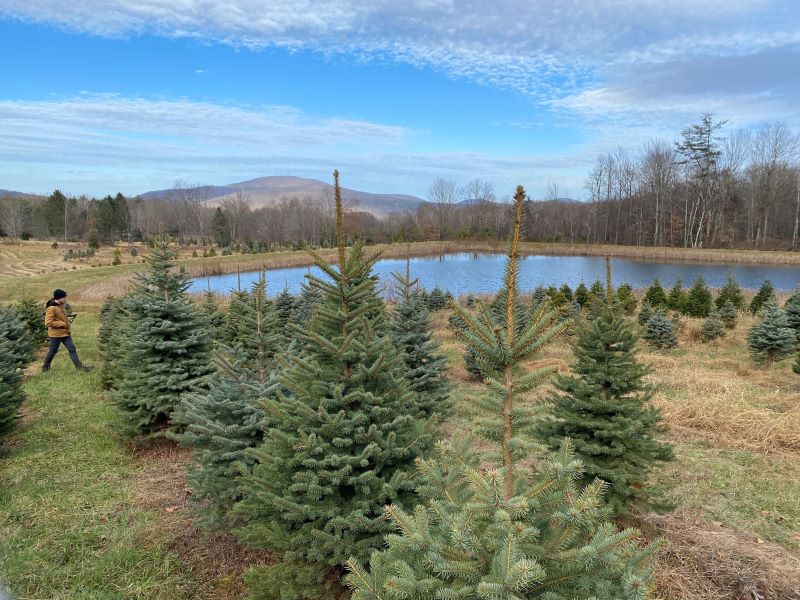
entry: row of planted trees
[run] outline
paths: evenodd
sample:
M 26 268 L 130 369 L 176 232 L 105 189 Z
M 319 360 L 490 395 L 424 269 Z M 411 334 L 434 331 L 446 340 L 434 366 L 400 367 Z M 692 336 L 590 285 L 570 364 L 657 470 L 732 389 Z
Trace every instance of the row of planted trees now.
M 463 324 L 459 331 L 486 383 L 486 393 L 468 400 L 477 412 L 476 432 L 495 449 L 490 456 L 478 454 L 461 434 L 452 443 L 441 440 L 455 400 L 445 375 L 446 361 L 430 335 L 428 303 L 408 271 L 398 277 L 402 296 L 390 312 L 378 293 L 372 268 L 378 256 L 366 256 L 360 244 L 345 249 L 338 173 L 334 173 L 340 252 L 335 266 L 311 251 L 321 276 L 310 275 L 299 299 L 286 293 L 267 299 L 263 277 L 251 290 L 234 292 L 227 313 L 221 314 L 211 296 L 200 306 L 186 296 L 187 278 L 174 270 L 165 239 L 148 257 L 149 267 L 126 298 L 107 302 L 102 314 L 103 377 L 137 433 L 168 436 L 195 449 L 188 477 L 196 504 L 209 525 L 232 531 L 246 542 L 279 553 L 281 563 L 250 570 L 250 586 L 259 598 L 292 598 L 342 594 L 344 581 L 358 600 L 393 598 L 646 598 L 654 546 L 643 544 L 635 530 L 617 530 L 610 518 L 649 498 L 646 475 L 654 462 L 671 458 L 671 448 L 661 441 L 660 414 L 648 404 L 653 391 L 642 380 L 647 371 L 635 358 L 637 336 L 622 314 L 610 285 L 594 307 L 592 321 L 575 324 L 564 311 L 544 301 L 532 313 L 520 302 L 517 281 L 518 254 L 525 192 L 520 186 L 515 194 L 515 219 L 503 287 L 493 305 L 452 306 Z M 528 368 L 529 362 L 573 325 L 576 332 L 574 374 L 560 376 L 543 410 L 530 405 L 525 396 L 555 375 L 554 367 Z

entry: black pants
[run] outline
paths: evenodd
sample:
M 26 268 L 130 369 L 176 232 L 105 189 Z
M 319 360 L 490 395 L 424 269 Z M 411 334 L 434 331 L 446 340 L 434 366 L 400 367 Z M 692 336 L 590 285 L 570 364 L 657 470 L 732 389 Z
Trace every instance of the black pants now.
M 81 368 L 82 364 L 78 356 L 76 347 L 70 336 L 65 337 L 49 337 L 49 348 L 43 364 L 43 370 L 48 370 L 53 359 L 57 352 L 61 343 L 63 343 L 67 350 L 72 361 L 76 368 Z

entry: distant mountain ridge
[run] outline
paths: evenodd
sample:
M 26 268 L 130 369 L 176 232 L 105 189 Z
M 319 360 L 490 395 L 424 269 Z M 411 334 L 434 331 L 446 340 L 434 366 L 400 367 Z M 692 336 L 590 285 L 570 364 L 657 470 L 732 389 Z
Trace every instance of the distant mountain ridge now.
M 43 196 L 35 194 L 3 189 L 0 189 L 0 198 L 8 197 L 13 198 L 19 198 L 28 199 L 39 198 Z
M 238 193 L 246 194 L 251 207 L 255 208 L 272 205 L 285 197 L 309 198 L 322 200 L 332 194 L 332 185 L 319 180 L 290 176 L 268 176 L 221 186 L 202 186 L 185 190 L 205 194 L 209 200 L 218 202 L 225 198 L 234 196 Z M 343 200 L 352 200 L 359 209 L 382 217 L 395 212 L 413 211 L 426 201 L 421 198 L 404 194 L 378 194 L 341 187 Z M 180 190 L 175 188 L 171 189 L 149 191 L 140 195 L 143 199 L 167 199 L 176 198 Z

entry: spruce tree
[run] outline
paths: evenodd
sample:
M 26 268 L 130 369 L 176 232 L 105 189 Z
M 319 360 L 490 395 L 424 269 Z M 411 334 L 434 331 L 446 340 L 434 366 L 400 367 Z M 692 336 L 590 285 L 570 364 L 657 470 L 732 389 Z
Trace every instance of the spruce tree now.
M 121 342 L 120 378 L 111 396 L 122 409 L 130 424 L 140 433 L 154 434 L 166 429 L 183 393 L 207 389 L 207 378 L 212 370 L 210 358 L 210 338 L 206 325 L 199 316 L 195 303 L 188 298 L 186 291 L 189 285 L 188 278 L 184 273 L 174 271 L 174 253 L 169 249 L 167 237 L 161 236 L 147 258 L 147 270 L 136 275 L 132 292 L 125 298 L 124 307 L 127 315 L 125 337 Z
M 765 280 L 754 297 L 753 297 L 749 306 L 749 310 L 751 314 L 755 315 L 759 313 L 764 305 L 771 300 L 776 301 L 775 291 L 773 286 L 769 280 Z
M 760 310 L 761 318 L 760 322 L 753 326 L 748 333 L 747 342 L 752 357 L 757 362 L 770 364 L 783 359 L 793 352 L 797 347 L 795 331 L 790 327 L 785 313 L 774 300 L 768 299 Z
M 796 333 L 799 342 L 800 340 L 800 290 L 795 290 L 787 300 L 784 306 L 784 312 L 786 313 L 788 324 Z
M 202 303 L 199 304 L 198 309 L 199 316 L 205 323 L 209 333 L 210 339 L 214 342 L 221 341 L 222 330 L 224 323 L 224 315 L 221 311 L 218 304 L 216 294 L 209 289 L 204 294 Z
M 435 312 L 445 308 L 447 301 L 445 294 L 437 285 L 427 296 L 427 305 L 430 310 Z
M 180 444 L 194 448 L 187 481 L 192 491 L 192 499 L 201 511 L 208 525 L 231 525 L 230 513 L 233 507 L 242 497 L 240 475 L 250 473 L 255 460 L 245 451 L 260 444 L 264 434 L 259 426 L 264 416 L 260 404 L 264 399 L 276 396 L 277 382 L 272 369 L 275 352 L 279 346 L 280 339 L 275 327 L 276 317 L 273 304 L 267 301 L 263 276 L 253 286 L 249 301 L 244 307 L 240 341 L 235 347 L 219 346 L 214 353 L 215 373 L 210 391 L 185 394 L 173 415 L 173 421 L 182 427 L 182 432 L 173 436 Z
M 296 310 L 296 299 L 288 290 L 288 288 L 284 288 L 284 290 L 274 298 L 274 300 L 277 322 L 277 326 L 280 330 L 285 332 L 284 336 L 287 340 L 293 337 L 289 330 L 289 323 L 293 322 Z
M 573 291 L 567 283 L 564 283 L 559 289 L 559 291 L 568 302 L 571 302 L 573 299 Z
M 583 475 L 579 485 L 584 486 L 598 478 L 608 483 L 606 499 L 612 511 L 617 514 L 628 512 L 631 506 L 649 504 L 646 480 L 654 463 L 673 459 L 671 447 L 660 439 L 665 431 L 659 410 L 651 404 L 654 389 L 643 381 L 650 370 L 638 361 L 636 346 L 638 338 L 619 310 L 611 304 L 612 292 L 609 278 L 608 289 L 609 302 L 595 319 L 578 327 L 573 349 L 576 362 L 573 367 L 574 374 L 557 376 L 555 386 L 557 391 L 547 399 L 548 416 L 536 426 L 536 434 L 551 451 L 558 451 L 565 436 L 571 439 L 576 457 L 583 463 Z
M 712 309 L 708 316 L 704 321 L 700 329 L 700 337 L 703 342 L 708 342 L 725 336 L 725 329 L 719 313 L 716 309 Z
M 531 310 L 534 312 L 539 309 L 542 304 L 547 298 L 547 292 L 544 286 L 540 285 L 533 290 L 531 298 Z
M 615 303 L 628 315 L 632 315 L 635 311 L 637 307 L 637 299 L 630 284 L 624 283 L 618 287 L 615 296 Z
M 663 312 L 658 311 L 653 313 L 647 322 L 645 327 L 645 331 L 642 337 L 652 345 L 658 348 L 667 349 L 677 347 L 678 341 L 675 332 L 675 327 L 673 323 Z
M 21 376 L 17 369 L 18 354 L 12 342 L 7 338 L 0 336 L 0 438 L 10 432 L 14 425 L 20 407 L 24 400 L 24 394 L 22 388 Z
M 745 304 L 745 300 L 740 287 L 736 281 L 732 273 L 728 272 L 725 285 L 720 288 L 715 302 L 717 309 L 721 311 L 726 302 L 730 302 L 737 311 L 743 309 Z
M 588 288 L 582 280 L 575 290 L 574 299 L 582 306 L 580 307 L 585 307 L 589 301 L 590 293 Z
M 286 390 L 264 403 L 264 442 L 248 454 L 256 461 L 251 475 L 245 478 L 245 498 L 234 511 L 247 523 L 239 531 L 247 541 L 282 554 L 285 561 L 307 561 L 319 564 L 319 572 L 338 567 L 352 554 L 363 559 L 381 543 L 382 535 L 393 530 L 383 511 L 387 503 L 408 503 L 417 484 L 413 459 L 427 452 L 431 444 L 426 421 L 416 417 L 417 398 L 405 381 L 403 355 L 391 342 L 385 305 L 378 294 L 372 269 L 378 257 L 365 257 L 360 241 L 345 251 L 338 171 L 333 173 L 339 260 L 335 268 L 310 248 L 309 252 L 324 275 L 308 277 L 309 283 L 321 289 L 325 299 L 306 328 L 296 328 L 301 350 L 280 356 L 280 383 Z M 308 589 L 292 591 L 285 563 L 266 569 L 262 584 L 277 593 L 308 593 Z
M 124 300 L 111 296 L 106 299 L 101 307 L 99 315 L 100 325 L 98 333 L 98 345 L 102 361 L 100 371 L 101 379 L 105 388 L 110 389 L 114 388 L 121 379 L 123 374 L 122 363 L 122 351 L 123 341 L 127 338 L 128 316 L 124 307 Z
M 22 320 L 18 318 L 16 311 L 10 307 L 0 305 L 0 339 L 6 339 L 9 343 L 10 353 L 12 364 L 15 369 L 23 369 L 27 367 L 33 359 L 35 350 L 32 338 L 25 326 Z
M 698 276 L 688 293 L 684 305 L 683 312 L 687 315 L 693 317 L 704 318 L 708 316 L 712 306 L 712 294 L 705 282 L 702 276 Z
M 355 556 L 349 560 L 346 582 L 353 590 L 353 600 L 413 600 L 469 598 L 503 599 L 556 598 L 643 599 L 650 572 L 645 564 L 655 548 L 637 548 L 637 531 L 617 531 L 605 518 L 600 499 L 604 485 L 598 481 L 578 492 L 574 480 L 581 470 L 568 445 L 534 477 L 519 469 L 519 461 L 527 457 L 531 442 L 527 434 L 534 419 L 528 407 L 518 401 L 521 395 L 537 387 L 555 371 L 549 366 L 529 373 L 521 365 L 562 332 L 565 324 L 558 324 L 558 311 L 541 309 L 521 334 L 514 323 L 518 251 L 524 190 L 520 185 L 515 196 L 515 225 L 509 252 L 504 285 L 507 301 L 506 327 L 500 331 L 484 311 L 474 317 L 457 306 L 468 326 L 461 335 L 492 368 L 487 373 L 490 396 L 476 402 L 485 436 L 499 447 L 496 459 L 502 467 L 486 467 L 480 457 L 463 443 L 456 446 L 440 443 L 433 458 L 418 462 L 423 482 L 419 489 L 425 501 L 411 512 L 395 504 L 386 508 L 397 532 L 386 536 L 387 549 L 371 554 L 368 571 Z
M 647 304 L 654 309 L 664 309 L 668 308 L 668 301 L 667 296 L 658 278 L 655 278 L 652 284 L 646 291 L 642 302 Z
M 35 347 L 38 347 L 46 344 L 48 340 L 47 331 L 44 322 L 44 316 L 45 310 L 44 305 L 29 297 L 25 296 L 13 307 L 17 316 L 23 323 L 26 328 Z
M 317 307 L 322 303 L 324 297 L 319 288 L 310 285 L 305 281 L 301 287 L 301 292 L 297 302 L 297 319 L 300 324 L 308 323 Z
M 248 312 L 248 306 L 250 302 L 250 295 L 248 290 L 239 288 L 231 291 L 229 305 L 222 324 L 220 332 L 220 336 L 222 343 L 231 346 L 236 345 L 243 330 L 242 321 L 244 314 Z
M 738 310 L 731 301 L 726 301 L 719 310 L 720 319 L 728 330 L 735 329 L 738 317 Z
M 405 276 L 392 273 L 400 284 L 402 292 L 402 300 L 394 309 L 391 316 L 391 338 L 396 348 L 404 352 L 405 376 L 410 388 L 418 395 L 418 413 L 426 418 L 435 414 L 441 417 L 446 416 L 450 410 L 448 398 L 451 387 L 445 376 L 447 358 L 439 351 L 439 343 L 432 339 L 430 324 L 430 315 L 426 305 L 420 298 L 415 287 L 417 280 L 411 280 L 409 260 L 407 261 Z
M 653 309 L 649 303 L 643 302 L 637 316 L 637 321 L 640 326 L 645 327 L 653 313 Z
M 593 298 L 600 299 L 604 298 L 605 288 L 602 282 L 598 278 L 592 285 L 590 289 L 590 294 L 591 292 Z
M 667 301 L 667 307 L 677 313 L 684 314 L 686 310 L 686 305 L 688 298 L 686 291 L 683 288 L 682 280 L 678 277 L 670 291 Z

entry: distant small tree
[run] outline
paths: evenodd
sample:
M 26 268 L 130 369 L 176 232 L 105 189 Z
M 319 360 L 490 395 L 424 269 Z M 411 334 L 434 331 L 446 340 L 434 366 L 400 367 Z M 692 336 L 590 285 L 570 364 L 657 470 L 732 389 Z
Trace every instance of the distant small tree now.
M 786 314 L 789 326 L 794 329 L 798 337 L 798 341 L 800 341 L 800 290 L 795 290 L 787 300 L 784 306 L 784 310 Z
M 633 292 L 631 285 L 627 283 L 623 283 L 616 291 L 615 298 L 615 302 L 627 315 L 631 315 L 635 312 L 637 305 L 637 299 Z
M 740 287 L 736 281 L 732 273 L 728 272 L 725 285 L 720 288 L 718 295 L 715 301 L 718 310 L 721 310 L 726 302 L 730 302 L 736 310 L 740 310 L 744 308 L 745 300 Z
M 684 314 L 686 310 L 686 303 L 688 299 L 687 293 L 683 288 L 682 280 L 678 277 L 671 289 L 667 301 L 667 307 L 670 309 L 679 313 Z
M 712 294 L 701 275 L 697 278 L 687 294 L 683 311 L 687 316 L 703 318 L 708 316 L 712 307 Z
M 427 295 L 427 302 L 429 310 L 434 311 L 438 311 L 445 308 L 447 300 L 444 291 L 437 286 Z
M 221 247 L 226 247 L 230 245 L 231 241 L 231 233 L 230 224 L 228 218 L 221 208 L 217 206 L 212 221 L 212 232 L 215 242 Z
M 771 300 L 775 301 L 776 299 L 774 288 L 769 280 L 765 280 L 762 284 L 757 293 L 750 302 L 749 309 L 750 313 L 754 315 L 758 314 L 766 303 Z
M 720 337 L 724 337 L 725 333 L 725 328 L 721 319 L 719 313 L 716 309 L 712 309 L 708 316 L 704 321 L 701 327 L 700 332 L 701 340 L 704 342 L 712 341 Z
M 658 278 L 655 278 L 651 286 L 646 291 L 642 302 L 647 304 L 652 308 L 668 308 L 668 301 L 667 296 Z
M 115 248 L 112 253 L 112 265 L 116 266 L 122 264 L 121 255 L 121 251 L 119 248 Z
M 590 297 L 590 293 L 588 288 L 582 280 L 575 290 L 574 299 L 581 307 L 585 307 L 588 302 Z
M 641 307 L 637 316 L 637 320 L 638 324 L 645 328 L 648 322 L 654 311 L 650 304 L 645 302 L 641 306 Z
M 796 332 L 790 327 L 785 313 L 774 300 L 768 299 L 760 309 L 761 319 L 748 333 L 747 340 L 751 355 L 756 362 L 769 364 L 781 360 L 796 350 Z
M 671 320 L 662 312 L 654 312 L 647 322 L 646 328 L 643 338 L 655 347 L 665 349 L 673 348 L 678 345 L 678 341 L 675 332 L 675 328 Z
M 732 302 L 726 301 L 719 311 L 720 318 L 727 329 L 731 330 L 735 328 L 738 318 L 738 311 Z

